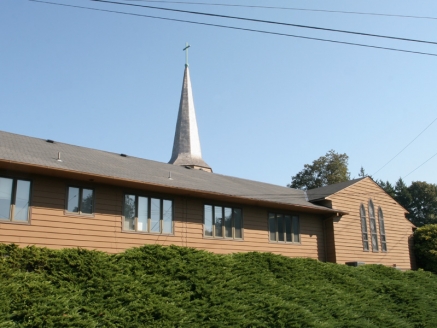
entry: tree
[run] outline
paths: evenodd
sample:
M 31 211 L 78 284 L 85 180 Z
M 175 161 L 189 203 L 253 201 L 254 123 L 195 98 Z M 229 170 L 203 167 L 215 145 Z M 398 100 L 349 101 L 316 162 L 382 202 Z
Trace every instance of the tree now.
M 437 223 L 437 185 L 418 181 L 412 182 L 410 186 L 406 185 L 402 178 L 399 178 L 394 187 L 388 182 L 384 182 L 381 180 L 377 181 L 378 185 L 383 189 L 408 211 L 407 217 L 412 223 L 418 227 L 428 224 Z
M 381 180 L 376 181 L 376 183 L 388 194 L 393 198 L 396 199 L 396 193 L 395 189 L 392 184 L 388 181 L 385 182 Z
M 334 150 L 330 150 L 325 155 L 320 157 L 311 164 L 305 164 L 304 169 L 292 177 L 292 182 L 287 187 L 306 190 L 346 181 L 350 180 L 350 174 L 348 170 L 348 154 L 337 154 Z
M 437 224 L 431 224 L 419 228 L 415 231 L 414 236 L 414 250 L 417 263 L 418 267 L 437 273 Z
M 361 165 L 360 171 L 358 175 L 358 176 L 362 178 L 367 177 L 371 177 L 371 175 L 367 174 L 362 166 Z
M 395 200 L 406 209 L 410 212 L 410 207 L 412 200 L 410 192 L 407 186 L 402 179 L 403 178 L 399 178 L 395 185 Z
M 383 180 L 377 180 L 376 183 L 387 193 L 392 197 L 402 206 L 406 209 L 408 210 L 410 206 L 411 202 L 411 196 L 407 186 L 402 179 L 403 178 L 399 178 L 399 179 L 394 186 L 388 181 L 384 182 Z
M 411 184 L 408 188 L 409 193 L 411 198 L 410 205 L 408 209 L 410 213 L 408 216 L 409 220 L 414 224 L 419 227 L 428 224 L 437 224 L 437 185 L 424 182 L 416 181 Z

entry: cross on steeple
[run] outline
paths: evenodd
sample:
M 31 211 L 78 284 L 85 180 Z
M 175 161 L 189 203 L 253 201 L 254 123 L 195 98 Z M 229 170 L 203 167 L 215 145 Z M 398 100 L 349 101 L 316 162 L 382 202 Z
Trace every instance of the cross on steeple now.
M 186 52 L 186 64 L 184 64 L 188 67 L 189 66 L 188 61 L 188 50 L 190 47 L 190 46 L 187 42 L 186 45 L 184 49 L 182 50 Z

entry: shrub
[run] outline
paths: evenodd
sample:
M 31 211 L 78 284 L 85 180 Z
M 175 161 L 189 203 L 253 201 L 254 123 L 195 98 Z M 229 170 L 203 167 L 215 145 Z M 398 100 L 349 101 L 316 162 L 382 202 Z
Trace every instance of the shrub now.
M 283 256 L 259 252 L 219 255 L 184 247 L 151 245 L 131 249 L 116 255 L 80 249 L 53 250 L 35 247 L 20 248 L 14 245 L 0 245 L 0 327 L 30 327 L 34 328 L 83 327 L 137 328 L 144 327 L 213 328 L 238 327 L 348 327 L 437 327 L 437 275 L 424 271 L 404 272 L 380 265 L 367 265 L 356 268 L 302 258 L 288 258 Z
M 432 272 L 437 273 L 437 224 L 429 224 L 431 225 L 426 225 L 417 229 L 414 234 L 414 247 L 416 259 L 418 267 Z

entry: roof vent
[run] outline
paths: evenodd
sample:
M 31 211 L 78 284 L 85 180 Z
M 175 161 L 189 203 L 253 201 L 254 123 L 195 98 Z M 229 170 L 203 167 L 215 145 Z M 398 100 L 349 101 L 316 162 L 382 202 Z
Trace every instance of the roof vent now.
M 121 157 L 127 157 L 127 155 L 125 154 L 120 154 Z
M 54 143 L 54 141 L 50 139 L 47 139 L 46 142 L 50 143 Z

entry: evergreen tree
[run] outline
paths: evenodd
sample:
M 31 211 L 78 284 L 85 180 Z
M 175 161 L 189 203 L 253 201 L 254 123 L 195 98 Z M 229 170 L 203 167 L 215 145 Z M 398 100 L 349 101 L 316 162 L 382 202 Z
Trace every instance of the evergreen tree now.
M 392 184 L 388 181 L 385 182 L 381 180 L 376 181 L 376 183 L 388 194 L 395 199 L 396 199 L 396 194 L 395 189 Z
M 396 200 L 396 201 L 408 211 L 407 217 L 412 223 L 418 227 L 428 224 L 437 224 L 437 185 L 418 181 L 412 182 L 410 186 L 406 185 L 402 178 L 399 178 L 394 187 L 387 181 L 385 182 L 381 180 L 376 181 L 380 187 Z
M 371 177 L 371 175 L 367 174 L 362 166 L 361 165 L 360 171 L 358 175 L 360 178 L 369 177 Z
M 399 178 L 395 185 L 395 200 L 406 209 L 410 212 L 410 207 L 412 200 L 412 198 L 407 186 L 402 179 L 403 178 Z

